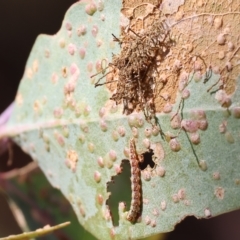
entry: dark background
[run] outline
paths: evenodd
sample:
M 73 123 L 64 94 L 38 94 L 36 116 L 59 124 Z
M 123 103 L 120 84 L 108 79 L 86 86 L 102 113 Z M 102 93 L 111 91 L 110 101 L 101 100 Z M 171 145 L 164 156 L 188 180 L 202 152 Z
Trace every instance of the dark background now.
M 36 38 L 40 33 L 51 34 L 55 34 L 59 29 L 65 13 L 68 8 L 76 1 L 72 0 L 0 0 L 0 100 L 0 113 L 14 100 L 19 82 L 23 74 L 26 61 Z M 198 220 L 193 217 L 188 217 L 176 227 L 176 230 L 169 234 L 167 240 L 203 240 L 223 240 L 227 239 L 236 240 L 240 240 L 240 211 L 236 211 L 208 220 Z M 10 212 L 3 212 L 3 209 L 8 210 L 0 198 L 0 224 L 6 223 L 15 225 L 5 217 L 10 216 Z M 18 162 L 14 161 L 15 166 L 22 166 L 31 160 L 16 147 L 15 148 L 18 158 Z M 0 172 L 10 170 L 6 163 L 8 158 L 7 153 L 0 157 Z M 11 228 L 10 235 L 20 230 Z
M 0 0 L 0 85 L 0 94 L 1 98 L 0 105 L 0 113 L 13 101 L 19 82 L 22 77 L 28 56 L 36 38 L 40 33 L 55 34 L 60 28 L 65 12 L 76 0 L 20 0 Z

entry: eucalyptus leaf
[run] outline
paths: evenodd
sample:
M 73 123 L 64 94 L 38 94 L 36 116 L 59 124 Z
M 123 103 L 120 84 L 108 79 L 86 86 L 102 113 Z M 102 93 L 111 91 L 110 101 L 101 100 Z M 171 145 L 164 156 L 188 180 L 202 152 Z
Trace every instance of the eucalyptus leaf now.
M 159 125 L 154 125 L 147 121 L 143 113 L 136 111 L 127 116 L 122 113 L 123 106 L 110 100 L 113 93 L 111 88 L 106 85 L 95 88 L 95 84 L 105 73 L 105 66 L 112 61 L 112 54 L 120 54 L 120 46 L 111 35 L 120 36 L 120 28 L 131 24 L 126 17 L 126 11 L 133 16 L 134 26 L 138 26 L 136 15 L 143 12 L 137 10 L 149 3 L 147 15 L 151 15 L 151 11 L 159 11 L 159 3 L 154 7 L 154 2 L 140 4 L 136 7 L 130 5 L 121 12 L 121 1 L 85 1 L 74 4 L 67 12 L 60 31 L 54 36 L 39 35 L 28 59 L 25 72 L 17 93 L 13 113 L 5 129 L 0 132 L 1 137 L 10 136 L 37 162 L 53 186 L 60 189 L 70 202 L 81 224 L 99 239 L 135 239 L 173 230 L 175 225 L 187 216 L 193 215 L 198 218 L 208 218 L 239 208 L 240 188 L 240 134 L 240 99 L 238 66 L 235 59 L 239 50 L 239 40 L 233 37 L 232 43 L 227 28 L 227 22 L 232 21 L 232 28 L 236 27 L 239 20 L 239 5 L 231 12 L 224 12 L 226 8 L 219 9 L 211 8 L 211 1 L 202 9 L 181 1 L 174 1 L 178 5 L 167 5 L 165 0 L 161 6 L 163 13 L 170 14 L 165 20 L 171 29 L 171 36 L 175 43 L 170 50 L 164 62 L 160 61 L 161 89 L 155 88 L 160 93 L 155 96 L 165 101 L 167 107 L 155 114 Z M 129 222 L 126 218 L 130 205 L 119 204 L 119 222 L 114 226 L 108 202 L 111 196 L 107 186 L 112 184 L 110 180 L 120 173 L 124 158 L 129 160 L 129 139 L 135 139 L 137 155 L 142 155 L 145 162 L 150 160 L 148 154 L 152 151 L 153 166 L 141 167 L 141 198 L 142 208 L 139 219 L 134 223 Z M 128 177 L 121 183 L 127 187 L 131 184 Z M 222 56 L 222 52 L 230 51 L 230 55 Z M 167 80 L 162 75 L 171 72 Z M 236 7 L 237 0 L 230 3 Z M 183 78 L 184 69 L 188 74 Z M 124 201 L 124 190 L 122 190 L 123 199 L 118 201 Z M 229 62 L 235 66 L 233 70 Z M 123 1 L 125 7 L 128 1 Z M 232 77 L 233 81 L 226 81 Z

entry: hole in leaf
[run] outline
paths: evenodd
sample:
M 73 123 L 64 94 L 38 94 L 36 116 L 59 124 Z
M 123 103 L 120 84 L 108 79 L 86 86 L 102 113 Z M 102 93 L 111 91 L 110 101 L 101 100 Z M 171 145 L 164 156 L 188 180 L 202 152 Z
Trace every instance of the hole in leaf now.
M 148 164 L 151 168 L 154 168 L 155 167 L 155 163 L 152 158 L 152 157 L 154 154 L 153 150 L 151 148 L 149 151 L 142 154 L 143 158 L 143 161 L 141 162 L 139 162 L 139 166 L 141 170 L 145 170 L 143 169 L 147 168 Z
M 119 220 L 118 207 L 120 202 L 125 202 L 127 207 L 126 211 L 129 208 L 131 200 L 131 184 L 130 180 L 131 174 L 131 169 L 130 165 L 129 160 L 124 159 L 121 164 L 122 172 L 118 175 L 114 176 L 113 175 L 111 179 L 112 180 L 107 183 L 107 191 L 111 193 L 111 194 L 106 202 L 106 203 L 109 207 L 111 214 L 114 227 L 119 225 Z
M 110 195 L 106 202 L 106 203 L 109 207 L 111 214 L 114 227 L 119 225 L 119 220 L 118 207 L 120 202 L 124 202 L 126 204 L 126 208 L 125 211 L 128 211 L 130 207 L 131 199 L 131 180 L 130 182 L 131 174 L 131 168 L 129 160 L 125 159 L 123 159 L 121 165 L 122 171 L 119 175 L 112 176 L 111 180 L 107 184 L 107 192 L 110 192 Z M 152 158 L 154 154 L 153 150 L 151 148 L 149 151 L 142 154 L 143 160 L 142 162 L 139 162 L 139 167 L 142 171 L 143 170 L 148 166 L 152 168 L 156 167 L 155 166 L 155 163 Z

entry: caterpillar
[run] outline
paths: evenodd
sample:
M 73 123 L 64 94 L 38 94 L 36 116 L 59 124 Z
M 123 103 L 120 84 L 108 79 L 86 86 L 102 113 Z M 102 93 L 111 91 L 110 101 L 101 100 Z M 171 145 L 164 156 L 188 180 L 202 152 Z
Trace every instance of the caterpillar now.
M 142 203 L 141 198 L 142 200 L 141 192 L 141 188 L 140 171 L 138 163 L 139 163 L 138 158 L 136 151 L 135 143 L 134 139 L 130 139 L 129 147 L 130 149 L 130 155 L 131 175 L 131 181 L 132 197 L 130 207 L 130 209 L 127 215 L 126 219 L 131 222 L 135 222 L 136 221 L 138 216 L 141 209 L 141 205 Z

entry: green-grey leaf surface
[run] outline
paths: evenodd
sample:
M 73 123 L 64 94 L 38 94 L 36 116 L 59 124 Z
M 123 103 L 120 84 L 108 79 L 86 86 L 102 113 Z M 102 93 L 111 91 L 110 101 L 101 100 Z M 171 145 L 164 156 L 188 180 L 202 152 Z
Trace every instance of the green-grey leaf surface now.
M 27 63 L 25 72 L 16 97 L 15 108 L 6 130 L 1 135 L 10 135 L 27 152 L 36 160 L 53 186 L 60 189 L 70 202 L 81 224 L 99 239 L 135 239 L 157 233 L 171 231 L 177 223 L 187 216 L 192 215 L 201 218 L 213 216 L 239 208 L 240 188 L 240 120 L 231 113 L 239 110 L 240 102 L 239 80 L 234 96 L 231 96 L 232 104 L 229 109 L 223 108 L 215 98 L 215 94 L 211 94 L 206 90 L 218 81 L 219 76 L 213 73 L 205 85 L 203 79 L 199 81 L 192 79 L 187 87 L 191 96 L 182 102 L 180 93 L 173 107 L 173 112 L 178 110 L 184 119 L 191 119 L 194 111 L 205 111 L 208 127 L 205 131 L 198 130 L 201 142 L 197 145 L 191 144 L 188 132 L 171 129 L 170 123 L 171 114 L 157 114 L 161 128 L 166 135 L 176 136 L 182 148 L 177 152 L 172 151 L 168 142 L 160 134 L 156 135 L 142 113 L 133 113 L 128 116 L 122 115 L 122 105 L 116 106 L 109 99 L 112 95 L 105 86 L 95 88 L 93 83 L 99 78 L 89 78 L 98 71 L 94 66 L 104 63 L 106 58 L 110 62 L 113 53 L 117 54 L 120 50 L 118 44 L 113 41 L 111 33 L 119 37 L 119 31 L 121 1 L 104 0 L 104 8 L 90 16 L 86 14 L 85 7 L 89 3 L 77 3 L 70 8 L 65 17 L 61 30 L 54 36 L 40 36 L 34 46 Z M 114 226 L 106 202 L 109 196 L 107 184 L 117 173 L 122 160 L 128 159 L 129 141 L 134 135 L 138 153 L 146 152 L 149 145 L 154 150 L 155 169 L 147 168 L 141 172 L 143 209 L 139 221 L 133 224 L 126 220 L 126 212 L 120 211 L 119 226 Z M 84 25 L 86 29 L 86 35 L 78 36 L 77 29 Z M 81 48 L 86 48 L 86 54 L 82 59 L 78 53 Z M 220 134 L 219 125 L 226 126 L 226 131 Z M 74 91 L 69 90 L 73 86 Z

